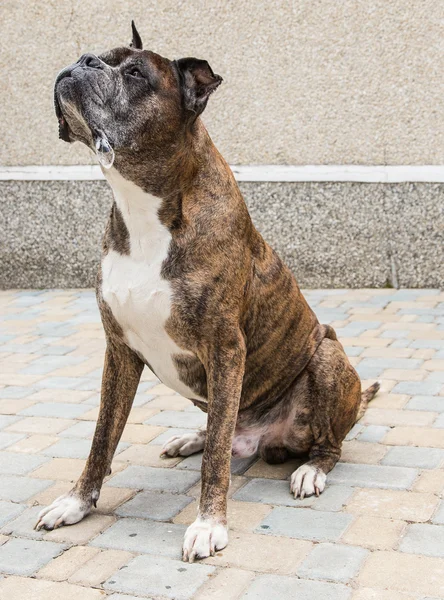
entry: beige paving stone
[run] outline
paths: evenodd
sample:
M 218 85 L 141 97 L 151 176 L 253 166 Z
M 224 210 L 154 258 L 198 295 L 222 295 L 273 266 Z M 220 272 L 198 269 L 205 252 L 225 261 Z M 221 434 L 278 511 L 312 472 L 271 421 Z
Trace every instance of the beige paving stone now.
M 429 360 L 425 362 L 424 361 L 423 368 L 429 371 L 444 371 L 444 359 L 436 359 L 434 360 Z
M 428 470 L 421 473 L 414 484 L 413 490 L 419 492 L 429 492 L 437 494 L 441 494 L 444 493 L 444 471 L 440 470 L 436 470 L 430 471 Z
M 0 373 L 0 384 L 4 385 L 30 387 L 35 383 L 42 379 L 43 379 L 44 375 L 31 375 L 16 373 Z
M 393 341 L 392 339 L 380 338 L 371 338 L 351 337 L 349 338 L 345 337 L 341 337 L 340 341 L 343 346 L 362 346 L 370 348 L 381 348 L 389 346 Z
M 147 466 L 169 468 L 174 466 L 183 460 L 183 457 L 167 458 L 160 458 L 160 447 L 156 445 L 151 446 L 146 444 L 134 444 L 118 455 L 119 461 L 128 462 L 132 464 L 143 465 Z
M 23 439 L 12 445 L 7 448 L 7 451 L 15 452 L 32 453 L 37 453 L 53 444 L 58 441 L 59 437 L 44 435 L 40 435 L 36 434 Z
M 55 377 L 79 377 L 86 376 L 94 371 L 98 368 L 102 366 L 103 360 L 99 362 L 93 359 L 90 359 L 86 361 L 77 365 L 73 365 L 68 367 L 60 368 L 51 371 L 50 376 Z
M 12 600 L 47 600 L 51 599 L 76 600 L 104 600 L 106 596 L 104 590 L 93 589 L 89 589 L 63 582 L 56 582 L 36 579 L 11 576 L 0 581 L 0 598 Z
M 30 401 L 37 402 L 52 402 L 75 403 L 79 403 L 83 402 L 94 395 L 95 393 L 91 391 L 67 390 L 41 389 L 27 397 Z
M 411 331 L 407 334 L 407 338 L 410 339 L 433 340 L 444 340 L 444 331 L 424 331 L 418 330 L 420 331 Z
M 394 520 L 369 516 L 359 516 L 346 531 L 341 540 L 343 543 L 348 544 L 366 547 L 372 550 L 391 550 L 396 547 L 406 526 L 406 522 L 399 520 Z
M 354 595 L 352 596 L 352 600 L 416 600 L 417 597 L 412 596 L 409 594 L 405 594 L 401 592 L 396 592 L 392 590 L 378 590 L 367 588 L 362 588 L 355 591 Z
M 141 407 L 133 407 L 130 413 L 127 423 L 130 424 L 141 424 L 148 419 L 153 416 L 160 412 L 160 408 L 151 407 L 151 402 L 147 406 Z
M 300 459 L 292 459 L 284 463 L 271 465 L 260 459 L 245 472 L 245 476 L 252 477 L 286 480 L 304 461 Z
M 162 395 L 157 397 L 150 401 L 148 406 L 153 408 L 157 408 L 163 410 L 182 410 L 187 408 L 193 405 L 191 401 L 178 395 Z M 149 389 L 148 393 L 152 391 Z
M 370 408 L 395 409 L 400 409 L 404 407 L 411 396 L 405 395 L 388 393 L 380 391 L 378 391 L 377 395 L 373 398 L 370 404 Z
M 419 493 L 404 491 L 366 488 L 356 490 L 351 498 L 348 502 L 345 510 L 350 513 L 381 517 L 389 519 L 396 519 L 417 522 L 427 522 L 433 514 L 439 502 L 439 498 L 435 495 L 431 493 Z
M 13 415 L 35 404 L 35 402 L 26 398 L 21 399 L 4 399 L 0 400 L 0 414 L 7 415 Z
M 44 537 L 45 540 L 60 543 L 68 543 L 78 545 L 82 545 L 86 544 L 100 533 L 109 528 L 117 519 L 113 516 L 101 514 L 96 512 L 92 512 L 81 521 L 73 525 L 61 527 L 47 533 Z
M 423 370 L 418 369 L 414 370 L 392 369 L 388 369 L 383 372 L 382 377 L 384 379 L 394 379 L 402 381 L 421 381 L 427 376 L 427 372 Z
M 97 421 L 99 413 L 99 407 L 96 407 L 78 417 L 80 420 L 93 421 Z
M 249 478 L 242 476 L 232 475 L 229 488 L 227 497 L 229 498 L 239 489 L 249 481 Z M 201 488 L 201 481 L 198 481 L 195 485 L 186 492 L 187 495 L 198 499 L 200 498 Z
M 32 478 L 33 477 L 52 480 L 71 481 L 76 481 L 82 472 L 86 460 L 66 458 L 54 458 L 31 473 Z
M 97 507 L 94 512 L 105 514 L 112 514 L 116 508 L 137 494 L 137 490 L 124 488 L 109 487 L 105 485 L 101 488 L 100 496 Z
M 77 421 L 68 419 L 45 417 L 25 417 L 13 424 L 3 430 L 4 431 L 50 435 L 54 435 L 59 433 L 74 424 Z
M 439 428 L 417 427 L 395 427 L 386 434 L 383 443 L 390 445 L 399 445 L 403 446 L 407 445 L 412 446 L 427 447 L 444 448 L 444 434 L 443 430 Z
M 414 352 L 414 349 L 406 348 L 394 348 L 390 347 L 388 348 L 368 348 L 364 350 L 360 356 L 362 358 L 366 357 L 383 358 L 407 358 L 411 357 Z
M 1 534 L 0 535 L 0 546 L 7 542 L 10 539 L 9 536 Z
M 97 553 L 88 561 L 80 566 L 80 568 L 71 574 L 69 578 L 69 583 L 79 584 L 88 587 L 97 587 L 106 580 L 114 573 L 132 559 L 134 555 L 128 552 L 119 550 L 106 550 Z
M 101 551 L 96 548 L 81 546 L 74 546 L 66 551 L 58 557 L 52 560 L 36 574 L 36 577 L 56 581 L 65 581 L 85 563 L 91 559 Z
M 254 573 L 239 569 L 229 568 L 219 569 L 198 591 L 193 597 L 193 600 L 237 600 L 246 589 L 254 578 Z
M 416 427 L 426 426 L 432 424 L 436 419 L 437 413 L 423 411 L 401 410 L 383 409 L 375 408 L 370 405 L 360 422 L 362 424 L 371 424 L 393 426 L 408 426 L 412 425 Z
M 375 443 L 360 442 L 355 440 L 343 442 L 340 462 L 345 462 L 365 464 L 378 464 L 385 455 L 388 449 L 384 445 Z
M 249 570 L 287 575 L 294 575 L 300 563 L 312 549 L 313 545 L 308 541 L 276 536 L 268 536 L 257 534 L 236 532 L 232 531 L 229 537 L 229 545 L 221 551 L 216 553 L 216 556 L 205 559 L 205 563 L 217 566 L 226 566 Z
M 155 374 L 147 367 L 145 367 L 141 377 L 141 381 L 158 381 L 158 380 Z
M 435 597 L 440 597 L 444 595 L 444 562 L 441 558 L 429 557 L 398 552 L 381 551 L 372 553 L 365 563 L 358 578 L 359 585 L 369 587 L 403 591 L 413 594 Z
M 166 428 L 157 426 L 137 424 L 127 424 L 123 432 L 121 440 L 133 444 L 145 444 L 157 437 L 166 430 Z
M 432 349 L 428 349 L 426 348 L 424 349 L 416 349 L 413 354 L 411 358 L 418 359 L 427 360 L 432 359 L 436 353 L 436 350 Z
M 393 380 L 383 379 L 379 381 L 380 385 L 380 389 L 377 394 L 389 393 L 398 382 L 399 381 Z M 375 378 L 367 379 L 361 380 L 362 389 L 364 390 L 375 383 L 379 379 Z
M 271 511 L 272 507 L 268 505 L 257 503 L 240 502 L 229 499 L 227 505 L 227 518 L 230 530 L 248 532 L 252 532 Z M 174 523 L 189 525 L 196 519 L 198 508 L 198 502 L 192 502 L 181 512 L 173 519 Z

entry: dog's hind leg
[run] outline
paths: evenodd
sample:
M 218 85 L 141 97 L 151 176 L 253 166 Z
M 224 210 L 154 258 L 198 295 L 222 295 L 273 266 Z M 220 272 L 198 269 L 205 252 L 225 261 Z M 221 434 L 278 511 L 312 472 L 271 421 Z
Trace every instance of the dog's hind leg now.
M 63 525 L 73 524 L 79 521 L 90 512 L 92 505 L 97 503 L 104 477 L 108 474 L 114 453 L 126 423 L 144 366 L 144 364 L 134 352 L 122 343 L 109 342 L 107 346 L 102 384 L 100 411 L 89 457 L 82 474 L 75 486 L 69 493 L 59 497 L 49 506 L 39 513 L 36 529 L 53 529 Z
M 202 429 L 197 431 L 184 434 L 181 436 L 173 436 L 163 446 L 160 456 L 165 457 L 188 456 L 203 450 L 205 442 L 206 430 Z

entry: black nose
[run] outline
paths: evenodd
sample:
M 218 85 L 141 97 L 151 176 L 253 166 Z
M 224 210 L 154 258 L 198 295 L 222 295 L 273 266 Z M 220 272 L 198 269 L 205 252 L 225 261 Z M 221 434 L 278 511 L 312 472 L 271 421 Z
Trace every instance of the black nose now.
M 80 66 L 87 67 L 95 69 L 101 69 L 103 68 L 103 64 L 98 57 L 91 53 L 88 53 L 81 56 L 77 63 Z

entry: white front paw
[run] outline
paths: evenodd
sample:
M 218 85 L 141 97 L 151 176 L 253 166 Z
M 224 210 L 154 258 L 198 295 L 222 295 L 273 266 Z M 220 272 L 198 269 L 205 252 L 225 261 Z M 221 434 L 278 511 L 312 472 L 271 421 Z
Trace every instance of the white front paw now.
M 184 434 L 181 436 L 174 436 L 165 443 L 162 449 L 160 456 L 164 456 L 175 457 L 179 455 L 184 456 L 188 456 L 202 450 L 204 446 L 205 434 L 204 432 L 192 432 Z
M 307 496 L 315 494 L 318 496 L 324 491 L 327 476 L 322 470 L 311 465 L 306 464 L 299 467 L 291 476 L 290 489 L 296 499 L 298 496 L 302 499 Z
M 215 552 L 224 548 L 228 542 L 228 531 L 227 527 L 210 519 L 206 520 L 200 517 L 198 517 L 193 524 L 189 526 L 185 534 L 183 546 L 183 561 L 192 563 L 195 558 L 205 558 L 209 556 L 214 556 Z
M 65 494 L 56 499 L 52 504 L 45 508 L 39 513 L 37 523 L 34 529 L 39 530 L 43 528 L 49 530 L 54 529 L 63 525 L 70 525 L 78 522 L 91 511 L 91 505 L 72 494 Z

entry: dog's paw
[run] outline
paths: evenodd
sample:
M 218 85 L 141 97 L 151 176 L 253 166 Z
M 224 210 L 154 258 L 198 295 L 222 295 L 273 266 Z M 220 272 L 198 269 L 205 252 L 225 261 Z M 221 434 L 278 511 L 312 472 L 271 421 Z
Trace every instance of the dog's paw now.
M 228 531 L 227 527 L 220 523 L 198 517 L 194 523 L 189 526 L 185 534 L 183 546 L 183 561 L 192 563 L 197 558 L 205 558 L 209 556 L 214 556 L 215 552 L 224 548 L 228 542 Z
M 163 457 L 169 456 L 170 457 L 175 457 L 179 455 L 186 456 L 196 453 L 202 450 L 204 446 L 205 436 L 205 432 L 192 432 L 184 434 L 181 436 L 174 436 L 165 443 L 162 449 L 160 456 Z
M 324 491 L 327 477 L 325 473 L 322 470 L 311 465 L 306 464 L 299 467 L 291 476 L 290 489 L 296 499 L 299 497 L 302 499 L 307 496 L 315 494 L 318 496 Z
M 52 504 L 45 508 L 39 513 L 37 522 L 35 528 L 37 531 L 43 528 L 49 530 L 55 529 L 61 526 L 75 524 L 84 518 L 91 511 L 91 504 L 89 504 L 73 494 L 65 494 L 56 499 Z

